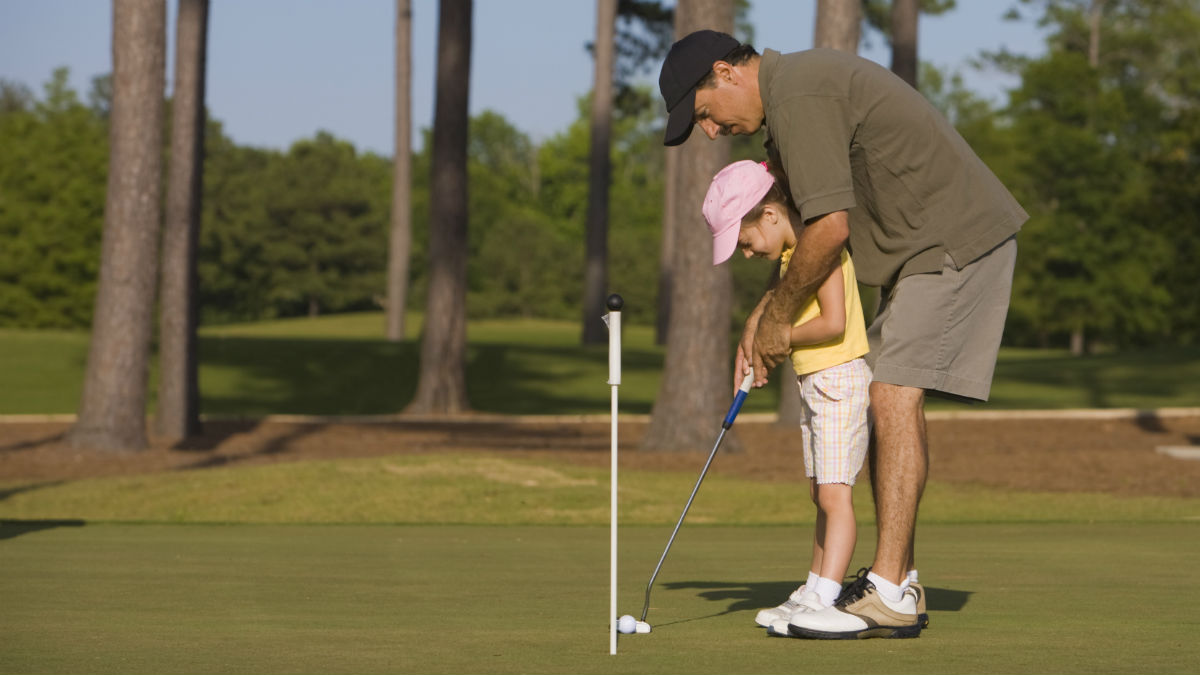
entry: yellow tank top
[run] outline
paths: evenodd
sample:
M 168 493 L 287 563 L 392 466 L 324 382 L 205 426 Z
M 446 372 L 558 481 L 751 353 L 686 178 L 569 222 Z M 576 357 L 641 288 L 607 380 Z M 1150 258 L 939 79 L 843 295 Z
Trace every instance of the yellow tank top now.
M 866 354 L 869 350 L 862 308 L 853 264 L 849 254 L 843 249 L 841 256 L 841 267 L 845 293 L 846 315 L 845 331 L 842 335 L 818 345 L 792 346 L 791 357 L 796 374 L 802 375 L 818 371 L 848 362 Z M 820 307 L 815 294 L 804 303 L 792 324 L 798 325 L 820 315 Z M 785 274 L 791 257 L 794 252 L 794 247 L 783 252 L 780 261 L 780 277 Z

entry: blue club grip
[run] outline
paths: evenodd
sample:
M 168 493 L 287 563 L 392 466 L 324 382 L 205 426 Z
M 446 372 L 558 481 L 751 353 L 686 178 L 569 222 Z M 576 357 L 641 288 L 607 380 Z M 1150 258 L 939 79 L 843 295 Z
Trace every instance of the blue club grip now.
M 753 372 L 751 371 L 744 379 L 731 405 L 722 425 L 725 430 L 731 427 L 748 395 L 750 389 L 753 382 Z

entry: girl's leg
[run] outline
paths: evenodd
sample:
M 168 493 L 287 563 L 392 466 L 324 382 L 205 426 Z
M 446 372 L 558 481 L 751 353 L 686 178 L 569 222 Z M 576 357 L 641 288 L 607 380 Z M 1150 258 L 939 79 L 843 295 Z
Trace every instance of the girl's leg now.
M 851 486 L 843 483 L 818 484 L 815 489 L 819 523 L 823 520 L 824 527 L 819 531 L 821 539 L 820 546 L 822 553 L 818 572 L 821 577 L 841 582 L 844 578 L 854 552 L 856 541 L 856 523 L 853 511 Z
M 810 568 L 811 573 L 820 576 L 824 558 L 823 547 L 827 525 L 825 514 L 819 506 L 818 499 L 818 489 L 815 477 L 810 479 L 810 497 L 817 508 L 816 521 L 814 533 L 812 562 Z

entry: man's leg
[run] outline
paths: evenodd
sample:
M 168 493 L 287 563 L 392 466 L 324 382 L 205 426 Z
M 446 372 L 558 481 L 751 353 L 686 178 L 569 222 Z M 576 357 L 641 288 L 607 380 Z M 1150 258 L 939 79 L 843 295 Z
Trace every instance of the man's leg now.
M 803 638 L 834 639 L 879 637 L 910 638 L 919 636 L 921 629 L 915 593 L 906 590 L 897 598 L 887 598 L 892 593 L 883 584 L 900 586 L 907 576 L 909 555 L 919 501 L 927 473 L 927 463 L 922 389 L 876 381 L 870 385 L 870 396 L 875 425 L 875 468 L 873 486 L 875 495 L 878 529 L 877 547 L 872 572 L 862 575 L 843 590 L 835 606 L 814 612 L 792 614 L 788 624 L 789 634 Z
M 877 382 L 871 383 L 870 394 L 875 426 L 875 437 L 873 483 L 878 531 L 876 552 L 872 572 L 897 585 L 903 582 L 909 569 L 918 507 L 928 473 L 928 463 L 923 389 Z
M 869 451 L 869 460 L 868 464 L 872 490 L 873 503 L 876 507 L 875 513 L 877 524 L 879 520 L 878 502 L 875 491 L 878 482 L 876 469 L 877 445 L 874 430 L 872 430 Z M 924 588 L 913 581 L 910 576 L 910 582 L 917 594 L 917 603 L 918 621 L 923 629 L 928 627 L 929 621 Z M 916 568 L 915 557 L 915 526 L 909 539 L 908 554 L 908 560 L 905 567 L 911 575 Z M 918 506 L 923 494 L 923 488 L 918 497 Z M 928 466 L 928 455 L 926 450 L 926 465 Z

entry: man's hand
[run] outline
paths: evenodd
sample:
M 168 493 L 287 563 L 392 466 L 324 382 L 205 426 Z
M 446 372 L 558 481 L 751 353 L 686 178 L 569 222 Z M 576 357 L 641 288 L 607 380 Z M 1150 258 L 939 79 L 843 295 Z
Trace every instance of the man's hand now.
M 849 236 L 848 215 L 846 211 L 836 211 L 808 221 L 805 228 L 798 235 L 795 252 L 783 277 L 768 296 L 756 307 L 756 313 L 760 313 L 750 347 L 746 347 L 744 336 L 743 349 L 751 356 L 756 388 L 765 385 L 769 371 L 788 358 L 791 344 L 791 322 L 807 299 L 815 295 L 822 284 L 838 267 L 842 250 Z
M 741 382 L 749 372 L 752 364 L 748 354 L 747 348 L 742 342 L 737 346 L 733 378 L 733 387 L 735 397 L 740 388 Z M 750 336 L 749 349 L 752 350 L 753 340 L 753 332 L 750 330 Z M 745 336 L 743 336 L 743 343 L 745 340 Z
M 752 359 L 751 364 L 754 369 L 755 378 L 754 387 L 763 387 L 767 382 L 767 374 L 789 357 L 791 345 L 790 340 L 791 327 L 790 323 L 774 321 L 771 317 L 771 313 L 764 313 L 760 319 L 757 328 L 752 337 Z

